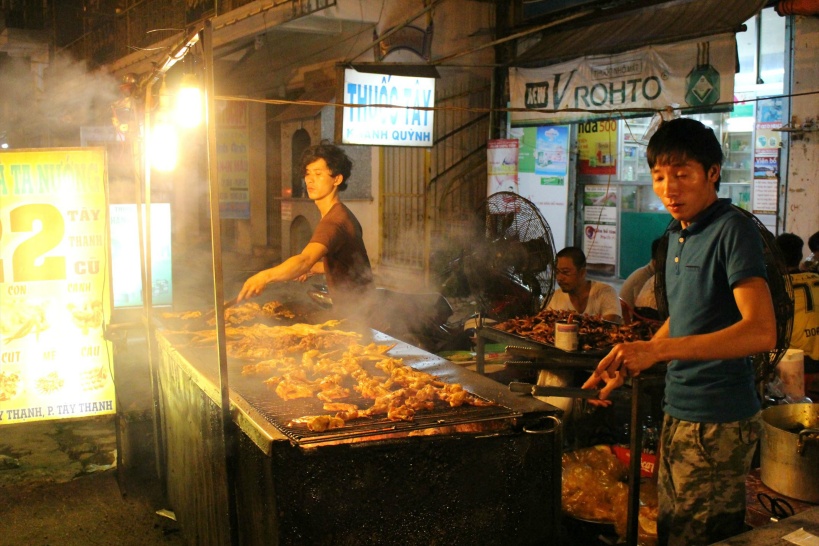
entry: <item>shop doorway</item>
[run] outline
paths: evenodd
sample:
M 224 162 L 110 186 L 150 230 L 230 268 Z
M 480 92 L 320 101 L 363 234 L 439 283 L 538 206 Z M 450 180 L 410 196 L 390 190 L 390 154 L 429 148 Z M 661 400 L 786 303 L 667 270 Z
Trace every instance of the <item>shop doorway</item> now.
M 310 134 L 304 129 L 298 129 L 293 135 L 291 141 L 291 182 L 292 198 L 299 198 L 305 197 L 305 188 L 303 178 L 303 173 L 300 167 L 302 154 L 311 144 Z

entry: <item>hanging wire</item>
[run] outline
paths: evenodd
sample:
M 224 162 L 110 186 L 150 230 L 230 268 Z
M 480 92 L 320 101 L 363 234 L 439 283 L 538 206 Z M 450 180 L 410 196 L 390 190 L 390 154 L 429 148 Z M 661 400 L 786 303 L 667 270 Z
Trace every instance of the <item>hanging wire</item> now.
M 660 108 L 620 108 L 608 110 L 600 110 L 581 108 L 549 109 L 474 107 L 440 106 L 425 107 L 421 106 L 408 106 L 378 103 L 356 104 L 317 101 L 311 100 L 263 99 L 229 95 L 220 95 L 215 98 L 219 100 L 260 103 L 274 105 L 295 105 L 328 106 L 336 108 L 391 108 L 407 110 L 434 111 L 454 111 L 478 113 L 504 113 L 521 112 L 549 114 L 576 113 L 585 113 L 592 114 L 588 121 L 605 117 L 619 119 L 629 117 L 649 116 L 666 111 L 666 107 Z M 754 98 L 743 98 L 741 102 L 745 103 L 819 95 L 819 90 L 785 94 Z M 714 103 L 714 107 L 735 105 L 738 101 Z M 539 125 L 549 124 L 549 120 L 538 120 Z M 561 124 L 564 122 L 556 120 L 552 124 Z

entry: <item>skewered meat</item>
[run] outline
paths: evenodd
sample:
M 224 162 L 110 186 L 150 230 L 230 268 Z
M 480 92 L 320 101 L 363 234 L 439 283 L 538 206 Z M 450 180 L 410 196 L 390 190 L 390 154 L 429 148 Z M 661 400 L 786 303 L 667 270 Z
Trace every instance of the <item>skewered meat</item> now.
M 659 327 L 659 323 L 644 321 L 635 321 L 627 325 L 619 325 L 607 322 L 598 316 L 576 314 L 569 311 L 547 310 L 541 311 L 533 316 L 521 317 L 510 319 L 492 326 L 493 328 L 531 339 L 539 343 L 550 345 L 554 345 L 554 323 L 566 321 L 571 317 L 573 321 L 578 323 L 578 346 L 580 350 L 605 350 L 618 343 L 624 342 L 650 339 Z

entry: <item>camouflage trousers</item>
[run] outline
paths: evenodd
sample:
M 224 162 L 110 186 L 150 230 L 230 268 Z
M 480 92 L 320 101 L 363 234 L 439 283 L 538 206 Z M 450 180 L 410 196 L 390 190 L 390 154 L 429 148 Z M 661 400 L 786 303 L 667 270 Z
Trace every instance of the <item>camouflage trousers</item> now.
M 745 482 L 758 441 L 761 429 L 760 413 L 748 420 L 726 423 L 700 423 L 684 421 L 665 415 L 661 439 L 658 481 L 659 512 L 658 517 L 658 537 L 660 546 L 694 546 L 710 544 L 743 532 L 746 506 L 746 493 Z

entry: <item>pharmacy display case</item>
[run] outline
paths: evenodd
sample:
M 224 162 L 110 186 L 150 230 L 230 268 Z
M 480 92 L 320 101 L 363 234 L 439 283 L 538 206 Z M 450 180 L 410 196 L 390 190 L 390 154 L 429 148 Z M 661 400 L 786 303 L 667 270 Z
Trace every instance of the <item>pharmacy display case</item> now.
M 647 263 L 650 258 L 651 242 L 663 233 L 671 219 L 659 198 L 654 194 L 651 175 L 646 158 L 646 150 L 650 136 L 651 116 L 619 120 L 617 127 L 616 172 L 612 175 L 578 175 L 577 182 L 581 185 L 610 187 L 617 196 L 617 225 L 613 227 L 617 234 L 617 263 L 613 269 L 615 276 L 622 279 L 627 277 L 631 272 Z M 747 210 L 752 210 L 752 195 L 754 176 L 755 137 L 753 116 L 737 116 L 731 113 L 706 113 L 686 116 L 696 119 L 711 127 L 723 148 L 724 157 L 719 196 L 730 198 L 733 203 Z M 582 225 L 583 209 L 577 211 L 581 215 L 576 225 Z
M 743 209 L 751 210 L 751 186 L 753 179 L 754 153 L 754 139 L 753 132 L 749 130 L 731 131 L 726 130 L 722 137 L 724 158 L 719 196 L 731 198 L 732 202 Z

